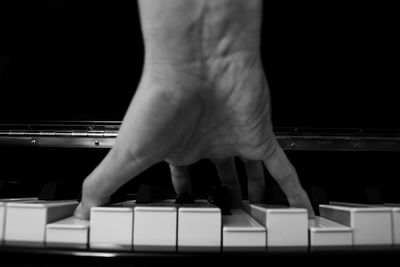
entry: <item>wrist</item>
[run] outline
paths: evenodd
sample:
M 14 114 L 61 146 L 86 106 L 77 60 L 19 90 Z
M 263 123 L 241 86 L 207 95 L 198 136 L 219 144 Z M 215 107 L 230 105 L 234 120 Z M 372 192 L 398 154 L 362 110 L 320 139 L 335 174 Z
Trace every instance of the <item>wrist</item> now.
M 260 43 L 262 0 L 181 0 L 169 1 L 143 0 L 139 1 L 142 29 L 147 61 L 183 63 L 203 62 L 243 51 L 259 51 Z
M 175 57 L 161 59 L 157 57 L 149 58 L 145 61 L 144 68 L 143 77 L 148 80 L 155 81 L 159 80 L 161 82 L 167 78 L 169 78 L 178 82 L 182 81 L 189 82 L 188 84 L 192 84 L 199 88 L 208 89 L 218 89 L 218 85 L 220 81 L 245 75 L 250 71 L 254 75 L 263 74 L 263 70 L 261 56 L 258 50 L 254 51 L 239 51 L 234 53 L 230 53 L 223 56 L 217 56 L 215 55 L 209 58 L 200 60 L 185 59 L 185 61 L 180 61 Z

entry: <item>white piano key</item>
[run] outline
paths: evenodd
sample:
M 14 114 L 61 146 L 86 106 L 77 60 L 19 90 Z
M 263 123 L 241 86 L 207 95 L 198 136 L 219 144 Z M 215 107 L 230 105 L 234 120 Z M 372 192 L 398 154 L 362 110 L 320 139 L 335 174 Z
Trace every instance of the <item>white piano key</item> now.
M 400 204 L 397 204 L 387 203 L 383 206 L 390 208 L 392 212 L 392 236 L 393 244 L 398 245 L 400 244 Z
M 24 242 L 39 245 L 44 245 L 47 224 L 72 215 L 78 203 L 77 201 L 39 201 L 25 202 L 10 202 L 6 204 L 7 213 L 6 217 L 5 234 L 5 243 Z
M 6 214 L 6 203 L 11 202 L 25 202 L 34 201 L 38 199 L 36 198 L 12 198 L 8 199 L 0 199 L 0 241 L 1 243 L 4 239 Z
M 89 244 L 91 248 L 106 249 L 113 249 L 130 250 L 132 249 L 133 233 L 133 209 L 136 201 L 127 201 L 125 202 L 117 203 L 107 206 L 91 208 L 90 219 L 90 225 Z
M 400 244 L 400 204 L 395 203 L 375 204 L 358 204 L 354 203 L 348 204 L 350 203 L 336 202 L 332 202 L 333 204 L 344 205 L 358 206 L 377 207 L 383 207 L 390 208 L 392 213 L 391 219 L 392 223 L 391 222 L 392 228 L 391 226 L 392 234 L 392 243 L 397 245 Z
M 310 245 L 311 247 L 326 246 L 351 246 L 353 237 L 352 236 L 352 228 L 328 219 L 319 216 L 315 216 L 315 218 L 309 220 L 309 229 Z
M 260 204 L 254 204 L 244 203 L 243 208 L 254 218 L 266 228 L 267 232 L 267 247 L 279 247 L 283 246 L 288 247 L 302 247 L 308 246 L 308 214 L 306 209 L 272 205 Z
M 392 244 L 392 216 L 390 208 L 382 207 L 374 207 L 357 204 L 347 203 L 331 202 L 330 205 L 319 205 L 320 216 L 332 220 L 350 227 L 353 229 L 353 245 L 388 245 Z
M 69 247 L 86 248 L 88 243 L 89 227 L 89 220 L 82 220 L 72 216 L 46 225 L 46 246 L 56 246 Z
M 219 251 L 221 247 L 221 213 L 220 209 L 204 200 L 196 200 L 194 204 L 185 204 L 178 209 L 178 251 Z
M 134 209 L 134 220 L 133 243 L 135 251 L 176 251 L 177 239 L 177 206 L 171 201 L 165 201 L 165 202 L 143 205 L 137 205 Z
M 240 209 L 236 209 L 231 211 L 232 215 L 223 215 L 222 218 L 223 233 L 222 231 L 223 239 L 222 243 L 224 251 L 245 250 L 264 250 L 266 247 L 266 229 L 259 223 L 248 214 L 244 211 Z

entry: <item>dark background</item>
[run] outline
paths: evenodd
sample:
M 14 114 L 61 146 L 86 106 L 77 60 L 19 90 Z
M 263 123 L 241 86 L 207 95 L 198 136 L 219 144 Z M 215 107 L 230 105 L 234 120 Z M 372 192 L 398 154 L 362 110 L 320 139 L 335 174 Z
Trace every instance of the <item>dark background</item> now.
M 336 2 L 330 0 L 302 1 L 264 0 L 262 43 L 263 62 L 272 93 L 273 119 L 275 126 L 288 126 L 292 127 L 385 128 L 400 129 L 399 108 L 396 92 L 400 87 L 400 44 L 396 40 L 400 27 L 400 17 L 394 4 L 382 1 L 373 3 L 356 1 Z M 0 122 L 33 122 L 41 120 L 87 120 L 94 121 L 121 120 L 138 84 L 142 70 L 143 47 L 136 1 L 65 1 L 55 0 L 23 3 L 14 1 L 0 2 Z M 333 195 L 346 200 L 347 193 L 342 191 L 353 185 L 365 185 L 391 187 L 398 185 L 398 153 L 360 152 L 288 151 L 288 156 L 297 168 L 302 184 L 308 189 L 313 186 L 322 186 L 331 190 Z M 1 147 L 0 152 L 1 169 L 0 179 L 16 181 L 32 181 L 37 192 L 43 183 L 50 180 L 81 182 L 102 159 L 108 150 Z M 195 194 L 204 196 L 218 180 L 215 168 L 209 161 L 204 160 L 190 167 Z M 126 191 L 136 191 L 142 181 L 157 180 L 172 192 L 167 163 L 160 163 L 147 170 L 125 186 Z M 238 161 L 239 176 L 246 196 L 246 179 L 242 163 Z M 275 182 L 266 174 L 267 190 L 271 191 Z
M 273 119 L 275 126 L 400 128 L 396 91 L 400 86 L 400 60 L 399 43 L 396 39 L 400 28 L 400 20 L 395 6 L 385 1 L 375 3 L 352 1 L 339 3 L 329 0 L 317 1 L 264 1 L 264 14 L 262 38 L 262 54 L 267 77 L 272 91 Z M 134 92 L 140 78 L 143 59 L 143 47 L 136 1 L 56 1 L 22 2 L 10 1 L 0 3 L 0 29 L 1 33 L 0 68 L 0 122 L 51 120 L 121 120 Z

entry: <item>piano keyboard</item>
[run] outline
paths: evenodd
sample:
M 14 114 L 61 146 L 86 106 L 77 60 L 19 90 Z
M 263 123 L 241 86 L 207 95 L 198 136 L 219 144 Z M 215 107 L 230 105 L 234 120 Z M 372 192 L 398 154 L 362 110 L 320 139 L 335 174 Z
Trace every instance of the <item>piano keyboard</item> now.
M 11 244 L 17 242 L 25 242 L 34 245 L 44 245 L 46 236 L 46 225 L 53 222 L 67 217 L 72 215 L 78 203 L 76 200 L 68 201 L 47 201 L 37 200 L 35 201 L 30 201 L 26 202 L 22 201 L 14 202 L 6 202 L 6 209 L 4 239 L 6 244 Z
M 330 205 L 320 205 L 320 214 L 324 217 L 338 222 L 353 228 L 353 245 L 385 245 L 392 244 L 392 213 L 390 208 L 382 207 L 376 207 L 342 203 L 334 203 Z
M 106 206 L 92 208 L 90 221 L 78 219 L 71 217 L 78 201 L 46 201 L 30 199 L 10 200 L 0 200 L 0 222 L 4 225 L 0 230 L 0 236 L 6 245 L 20 243 L 51 247 L 58 246 L 64 247 L 135 251 L 202 251 L 258 251 L 276 247 L 309 247 L 376 245 L 386 245 L 399 244 L 399 223 L 400 207 L 396 205 L 381 207 L 343 203 L 332 203 L 328 205 L 320 205 L 320 215 L 309 221 L 306 209 L 244 203 L 243 209 L 232 210 L 230 215 L 222 215 L 220 209 L 204 200 L 196 200 L 194 204 L 179 205 L 170 200 L 149 204 L 137 204 L 134 200 L 117 203 Z

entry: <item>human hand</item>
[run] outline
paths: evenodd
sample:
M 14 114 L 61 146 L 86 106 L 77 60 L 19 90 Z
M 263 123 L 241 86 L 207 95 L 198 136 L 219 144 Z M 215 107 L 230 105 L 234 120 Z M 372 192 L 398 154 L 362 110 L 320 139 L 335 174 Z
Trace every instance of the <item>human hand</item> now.
M 215 163 L 222 183 L 227 184 L 233 200 L 233 206 L 239 206 L 241 201 L 233 160 L 234 155 L 244 159 L 249 181 L 249 200 L 257 202 L 262 200 L 264 189 L 264 179 L 261 161 L 279 184 L 287 196 L 290 205 L 307 208 L 312 217 L 313 213 L 309 199 L 301 186 L 294 168 L 279 145 L 273 133 L 271 120 L 270 93 L 261 62 L 259 47 L 260 19 L 253 16 L 260 11 L 260 1 L 192 1 L 141 1 L 141 12 L 146 51 L 146 59 L 140 84 L 124 118 L 115 145 L 94 171 L 85 179 L 82 189 L 82 199 L 74 215 L 81 218 L 88 218 L 91 207 L 106 204 L 111 194 L 127 181 L 152 165 L 164 160 L 170 164 L 171 174 L 174 186 L 178 194 L 190 191 L 188 165 L 204 158 L 211 158 Z M 204 5 L 220 5 L 234 3 L 238 5 L 236 9 L 227 8 L 230 14 L 207 14 L 211 21 L 217 22 L 209 26 L 208 21 L 196 18 L 195 14 L 214 11 L 204 11 Z M 154 24 L 155 18 L 162 17 L 155 10 L 168 10 L 172 5 L 173 11 L 188 16 L 183 18 L 167 17 L 168 24 Z M 198 29 L 203 29 L 202 33 L 198 34 Z M 169 28 L 164 25 L 176 25 Z M 190 21 L 185 25 L 185 19 Z M 233 24 L 232 18 L 237 19 Z

